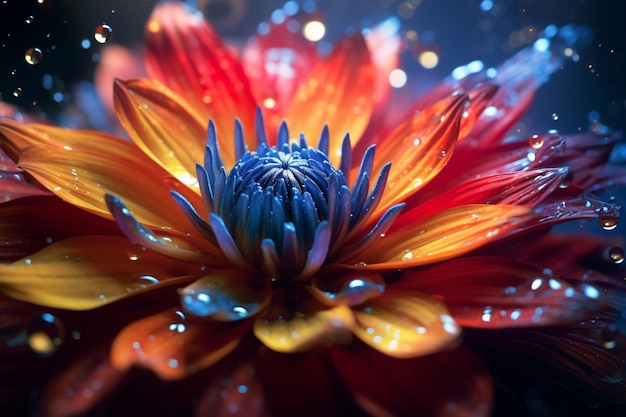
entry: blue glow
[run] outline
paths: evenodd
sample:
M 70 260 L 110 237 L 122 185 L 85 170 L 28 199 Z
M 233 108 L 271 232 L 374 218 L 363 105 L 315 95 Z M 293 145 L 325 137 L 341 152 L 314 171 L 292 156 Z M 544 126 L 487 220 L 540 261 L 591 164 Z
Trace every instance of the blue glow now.
M 83 49 L 89 49 L 91 45 L 91 43 L 88 39 L 84 39 L 81 41 L 81 45 Z
M 492 10 L 492 9 L 494 5 L 492 0 L 483 0 L 480 4 L 480 9 L 485 12 Z
M 297 3 L 294 1 L 288 1 L 284 4 L 283 8 L 284 12 L 289 16 L 293 16 L 294 15 L 299 11 L 299 7 Z

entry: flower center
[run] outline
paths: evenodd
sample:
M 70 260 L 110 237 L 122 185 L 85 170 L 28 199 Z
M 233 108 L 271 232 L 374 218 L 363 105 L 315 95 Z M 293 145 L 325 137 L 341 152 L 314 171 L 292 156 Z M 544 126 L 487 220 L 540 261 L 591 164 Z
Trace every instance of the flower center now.
M 261 145 L 256 152 L 246 152 L 233 167 L 226 178 L 219 204 L 213 206 L 213 211 L 221 218 L 244 258 L 252 265 L 263 265 L 277 280 L 297 277 L 304 270 L 318 234 L 328 227 L 329 213 L 329 182 L 334 182 L 340 186 L 348 186 L 343 173 L 332 166 L 325 154 L 316 149 L 298 146 L 295 142 L 290 148 L 286 143 L 278 148 Z

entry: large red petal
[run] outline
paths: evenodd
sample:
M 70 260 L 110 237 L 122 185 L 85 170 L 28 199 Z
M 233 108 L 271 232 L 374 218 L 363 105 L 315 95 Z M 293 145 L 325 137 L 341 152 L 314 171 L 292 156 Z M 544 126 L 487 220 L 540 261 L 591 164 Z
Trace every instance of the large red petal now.
M 147 71 L 151 78 L 155 78 L 185 99 L 190 107 L 195 109 L 207 123 L 210 118 L 215 122 L 221 147 L 222 156 L 227 167 L 234 163 L 234 153 L 232 143 L 228 138 L 232 137 L 233 126 L 236 116 L 242 121 L 248 146 L 255 150 L 256 142 L 253 134 L 255 105 L 248 81 L 240 64 L 231 54 L 201 14 L 179 2 L 163 2 L 156 6 L 147 24 L 145 38 Z
M 395 359 L 359 345 L 351 349 L 336 348 L 331 351 L 332 358 L 338 372 L 359 405 L 365 409 L 370 415 L 380 417 L 421 415 L 443 417 L 470 417 L 489 416 L 493 394 L 493 387 L 489 374 L 479 358 L 462 348 L 413 359 Z

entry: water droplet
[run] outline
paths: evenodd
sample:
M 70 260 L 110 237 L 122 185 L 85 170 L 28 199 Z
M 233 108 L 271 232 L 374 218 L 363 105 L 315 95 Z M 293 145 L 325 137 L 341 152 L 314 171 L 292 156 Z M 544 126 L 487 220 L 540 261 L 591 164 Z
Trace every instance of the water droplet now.
M 56 317 L 49 313 L 44 313 L 32 320 L 27 329 L 27 336 L 28 344 L 33 351 L 42 355 L 48 355 L 53 353 L 58 349 L 62 342 L 64 334 L 64 330 L 61 322 Z
M 616 264 L 621 264 L 624 260 L 624 250 L 622 247 L 616 246 L 610 248 L 608 253 L 610 261 Z
M 94 34 L 94 39 L 99 43 L 103 44 L 107 42 L 111 39 L 113 35 L 113 31 L 111 27 L 107 24 L 103 24 L 96 27 Z
M 554 113 L 553 113 L 551 117 L 552 117 L 552 120 L 557 121 L 559 118 L 558 114 Z
M 609 213 L 605 213 L 607 214 L 600 214 L 598 218 L 600 224 L 603 229 L 608 231 L 613 230 L 617 227 L 618 223 L 618 218 L 615 214 Z
M 17 88 L 13 90 L 13 96 L 16 97 L 20 97 L 22 95 L 23 91 L 21 87 L 17 87 Z
M 439 154 L 439 159 L 444 159 L 442 158 L 446 157 L 447 153 L 445 150 L 442 150 Z
M 31 15 L 30 15 L 25 18 L 25 22 L 26 24 L 30 24 L 33 23 L 34 19 L 35 18 Z
M 133 245 L 128 251 L 127 253 L 128 257 L 131 261 L 136 261 L 140 259 L 141 257 L 141 253 L 146 250 L 146 248 L 140 245 Z
M 538 135 L 535 134 L 530 137 L 529 142 L 530 147 L 534 149 L 540 149 L 544 144 L 544 139 L 542 136 Z
M 30 47 L 32 48 L 27 49 L 24 57 L 26 62 L 31 65 L 35 65 L 41 62 L 43 58 L 43 53 L 40 48 L 34 47 Z
M 558 187 L 564 189 L 569 187 L 571 184 L 573 180 L 574 175 L 572 171 L 568 170 L 566 174 L 561 181 Z

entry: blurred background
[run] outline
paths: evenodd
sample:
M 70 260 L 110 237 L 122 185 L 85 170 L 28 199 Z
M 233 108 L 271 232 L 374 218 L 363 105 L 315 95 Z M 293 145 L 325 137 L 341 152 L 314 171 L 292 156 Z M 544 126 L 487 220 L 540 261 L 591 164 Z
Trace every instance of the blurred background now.
M 408 76 L 407 84 L 419 94 L 458 66 L 476 60 L 482 60 L 488 66 L 496 65 L 524 46 L 531 44 L 539 32 L 551 23 L 560 26 L 572 23 L 587 25 L 593 33 L 592 41 L 578 52 L 577 62 L 570 62 L 553 76 L 549 84 L 539 91 L 535 104 L 519 128 L 521 134 L 530 134 L 551 129 L 567 132 L 588 129 L 590 117 L 618 129 L 626 128 L 626 30 L 622 24 L 621 1 L 602 0 L 328 0 L 297 0 L 301 7 L 317 7 L 325 15 L 326 33 L 319 43 L 321 50 L 328 49 L 331 42 L 351 28 L 372 26 L 393 15 L 399 20 L 404 42 L 403 64 Z M 74 87 L 80 80 L 91 80 L 101 52 L 106 45 L 119 44 L 135 48 L 139 57 L 144 23 L 157 0 L 0 0 L 0 100 L 19 106 L 22 110 L 55 118 L 74 98 Z M 258 24 L 271 16 L 272 11 L 284 4 L 284 0 L 197 0 L 197 5 L 214 24 L 222 35 L 236 43 L 241 43 L 255 32 Z

